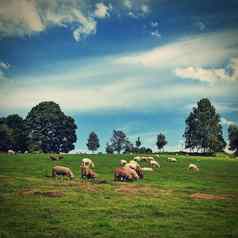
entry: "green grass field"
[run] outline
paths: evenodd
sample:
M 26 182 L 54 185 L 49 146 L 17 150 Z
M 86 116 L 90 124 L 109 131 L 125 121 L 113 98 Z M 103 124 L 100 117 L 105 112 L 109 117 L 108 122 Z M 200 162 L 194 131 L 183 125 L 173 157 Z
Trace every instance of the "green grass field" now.
M 112 238 L 123 237 L 179 237 L 183 238 L 190 237 L 217 237 L 238 237 L 238 160 L 229 158 L 222 154 L 216 157 L 194 157 L 178 156 L 178 163 L 168 163 L 166 154 L 162 155 L 160 159 L 161 169 L 153 172 L 146 172 L 144 180 L 127 183 L 113 182 L 113 168 L 117 167 L 120 159 L 130 159 L 134 156 L 118 155 L 86 155 L 95 161 L 98 178 L 107 180 L 108 184 L 97 184 L 81 181 L 79 172 L 80 162 L 83 157 L 82 155 L 66 155 L 63 161 L 48 161 L 48 155 L 40 154 L 10 156 L 1 154 L 0 159 L 0 237 L 58 237 L 95 237 Z M 74 181 L 55 179 L 46 176 L 51 174 L 51 167 L 57 163 L 71 168 L 76 177 Z M 187 167 L 190 162 L 196 163 L 200 168 L 200 173 L 187 172 Z M 60 197 L 50 197 L 44 192 L 61 192 Z M 198 199 L 201 194 L 215 195 L 204 199 Z M 197 200 L 191 196 L 199 192 Z

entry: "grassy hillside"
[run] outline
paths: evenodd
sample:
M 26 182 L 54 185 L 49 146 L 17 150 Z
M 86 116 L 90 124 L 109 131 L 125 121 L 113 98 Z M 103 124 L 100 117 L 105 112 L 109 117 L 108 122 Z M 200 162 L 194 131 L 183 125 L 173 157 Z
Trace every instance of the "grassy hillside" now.
M 96 184 L 81 181 L 79 175 L 79 168 L 82 155 L 66 155 L 64 161 L 49 161 L 47 155 L 40 154 L 30 155 L 0 155 L 0 237 L 81 237 L 101 237 L 105 238 L 130 237 L 134 236 L 141 237 L 210 237 L 238 237 L 238 160 L 231 159 L 222 154 L 217 157 L 194 157 L 178 156 L 178 163 L 168 163 L 166 153 L 159 160 L 162 169 L 152 172 L 147 172 L 144 179 L 136 182 L 125 183 L 113 182 L 113 168 L 117 167 L 120 159 L 131 159 L 133 156 L 99 155 L 86 156 L 93 159 L 96 165 L 96 171 L 99 178 L 107 180 L 108 184 Z M 47 176 L 51 174 L 51 167 L 56 164 L 60 164 L 70 167 L 76 176 L 75 180 L 56 180 Z M 196 163 L 201 169 L 199 173 L 192 173 L 187 171 L 187 167 L 190 162 Z

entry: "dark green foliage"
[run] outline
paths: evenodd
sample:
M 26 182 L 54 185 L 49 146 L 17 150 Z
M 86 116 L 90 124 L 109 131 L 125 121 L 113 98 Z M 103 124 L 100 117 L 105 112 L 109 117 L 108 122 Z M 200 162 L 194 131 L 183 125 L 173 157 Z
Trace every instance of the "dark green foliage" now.
M 45 152 L 68 152 L 74 149 L 74 142 L 76 142 L 76 125 L 73 118 L 65 115 L 61 110 L 58 104 L 51 102 L 43 102 L 32 108 L 32 109 L 25 119 L 26 130 L 27 132 L 28 144 L 30 149 L 36 149 Z
M 186 126 L 184 135 L 185 139 L 185 147 L 190 149 L 199 151 L 204 152 L 215 152 L 222 151 L 226 144 L 224 140 L 222 131 L 222 127 L 220 123 L 220 118 L 219 114 L 217 114 L 215 109 L 208 99 L 205 98 L 200 100 L 197 104 L 197 107 L 194 107 L 192 111 L 189 115 L 185 122 L 186 122 Z
M 157 140 L 156 144 L 159 150 L 163 149 L 163 148 L 167 143 L 165 135 L 164 135 L 161 133 L 157 136 Z
M 15 151 L 19 151 L 24 152 L 26 149 L 27 151 L 27 142 L 26 144 L 27 139 L 25 131 L 25 124 L 23 118 L 16 114 L 12 114 L 14 115 L 8 115 L 10 116 L 6 117 L 5 122 L 6 123 L 8 127 L 12 129 L 12 134 L 11 132 L 13 142 L 12 147 Z
M 95 132 L 91 132 L 89 136 L 87 145 L 88 149 L 89 150 L 94 152 L 95 151 L 100 147 L 99 140 L 99 139 L 96 133 Z
M 113 135 L 111 139 L 111 145 L 113 149 L 113 151 L 115 151 L 120 154 L 121 152 L 121 151 L 125 150 L 129 143 L 130 143 L 126 135 L 123 131 L 118 130 L 114 130 L 113 133 Z
M 114 151 L 112 146 L 108 143 L 107 142 L 105 150 L 107 154 L 113 154 Z
M 231 150 L 234 150 L 236 155 L 238 155 L 238 126 L 236 125 L 230 125 L 228 129 L 228 130 L 229 146 Z
M 136 141 L 136 147 L 139 148 L 140 147 L 142 143 L 141 142 L 140 137 L 138 137 Z
M 12 148 L 13 141 L 12 138 L 12 132 L 10 128 L 5 124 L 4 123 L 0 123 L 0 151 L 7 151 L 7 150 Z

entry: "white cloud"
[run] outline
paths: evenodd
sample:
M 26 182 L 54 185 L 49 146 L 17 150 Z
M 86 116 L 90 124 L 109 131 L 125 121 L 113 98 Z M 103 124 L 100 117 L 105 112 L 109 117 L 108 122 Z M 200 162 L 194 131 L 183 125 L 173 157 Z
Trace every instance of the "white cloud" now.
M 156 21 L 152 22 L 151 23 L 151 27 L 154 28 L 158 27 L 159 23 Z
M 161 38 L 161 36 L 158 30 L 154 30 L 156 31 L 152 31 L 151 34 L 152 36 L 157 38 Z
M 0 69 L 6 70 L 10 68 L 10 64 L 2 62 L 0 62 Z
M 149 13 L 150 10 L 148 5 L 142 4 L 141 7 L 141 11 L 145 14 Z
M 238 79 L 238 58 L 231 58 L 230 62 L 226 68 L 220 68 L 216 69 L 208 68 L 193 67 L 179 68 L 175 69 L 175 73 L 178 77 L 185 78 L 202 81 L 209 82 L 214 82 L 222 80 L 227 81 L 237 81 Z
M 209 33 L 186 38 L 180 39 L 173 43 L 169 43 L 165 45 L 145 52 L 141 52 L 123 56 L 120 57 L 114 62 L 118 64 L 133 65 L 137 65 L 142 66 L 146 68 L 153 68 L 155 69 L 183 67 L 196 67 L 205 65 L 213 63 L 213 64 L 222 63 L 227 56 L 231 58 L 238 55 L 238 48 L 234 45 L 238 43 L 237 42 L 238 35 L 238 31 L 227 31 L 223 32 Z
M 86 37 L 91 34 L 96 34 L 96 21 L 95 21 L 92 19 L 87 19 L 83 24 L 73 31 L 73 34 L 74 38 L 77 42 L 80 41 L 82 36 Z
M 109 14 L 110 7 L 107 6 L 103 3 L 97 3 L 96 5 L 96 9 L 94 13 L 97 18 L 104 18 L 110 15 Z
M 206 26 L 203 22 L 199 21 L 197 23 L 196 21 L 194 25 L 201 31 L 204 31 L 206 28 Z

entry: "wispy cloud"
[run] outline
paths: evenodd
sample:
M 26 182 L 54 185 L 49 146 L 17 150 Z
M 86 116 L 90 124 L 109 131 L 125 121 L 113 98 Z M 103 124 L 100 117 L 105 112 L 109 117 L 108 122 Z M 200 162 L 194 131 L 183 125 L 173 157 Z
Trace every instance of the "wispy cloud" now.
M 116 63 L 120 64 L 139 65 L 148 68 L 154 68 L 158 69 L 167 68 L 174 68 L 182 66 L 192 66 L 196 67 L 205 65 L 209 64 L 213 64 L 222 63 L 227 57 L 231 58 L 238 55 L 238 50 L 236 46 L 237 42 L 238 35 L 238 31 L 225 31 L 223 32 L 209 33 L 200 35 L 196 35 L 185 38 L 180 39 L 175 42 L 144 52 L 140 52 L 128 55 L 123 56 L 117 59 Z
M 207 68 L 195 67 L 177 68 L 175 71 L 176 76 L 183 78 L 208 82 L 210 83 L 214 83 L 214 82 L 223 80 L 224 81 L 238 81 L 238 58 L 232 58 L 229 63 L 225 68 Z
M 94 15 L 99 18 L 104 18 L 108 16 L 109 16 L 109 12 L 112 7 L 110 6 L 105 5 L 104 3 L 98 3 L 96 4 L 96 8 L 94 14 Z

